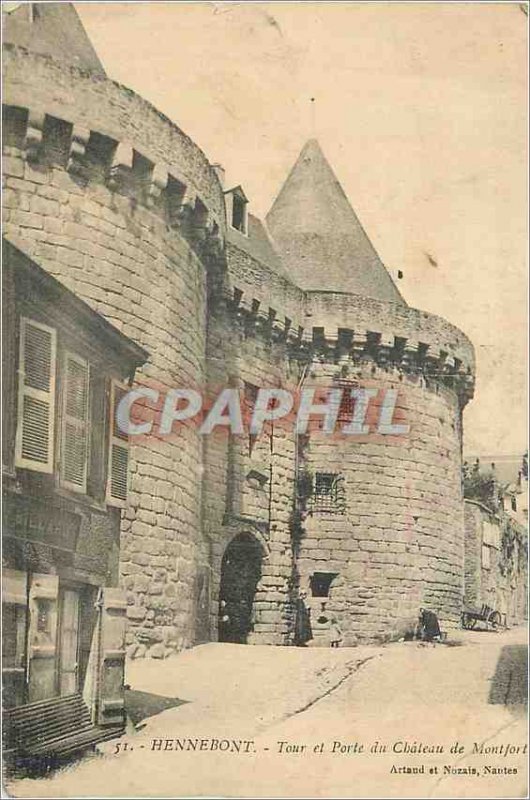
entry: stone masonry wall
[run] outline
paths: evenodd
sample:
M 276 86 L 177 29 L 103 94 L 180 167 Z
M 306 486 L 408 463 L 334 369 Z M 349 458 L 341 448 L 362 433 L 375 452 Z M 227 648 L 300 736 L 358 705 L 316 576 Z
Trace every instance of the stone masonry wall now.
M 504 515 L 496 515 L 475 501 L 465 500 L 465 604 L 479 609 L 485 603 L 505 616 L 506 624 L 511 625 L 521 624 L 527 617 L 528 572 L 527 567 L 527 532 Z M 484 535 L 484 525 L 493 526 L 497 536 L 487 541 Z M 482 558 L 483 543 L 488 552 L 486 561 Z
M 227 251 L 227 272 L 230 286 L 236 287 L 243 293 L 243 297 L 257 300 L 260 304 L 260 308 L 267 313 L 270 308 L 276 311 L 278 322 L 283 323 L 286 316 L 291 322 L 291 326 L 295 329 L 304 324 L 304 294 L 302 290 L 243 250 L 232 244 L 228 244 Z
M 313 480 L 317 472 L 340 473 L 346 504 L 346 514 L 311 514 L 291 523 L 292 573 L 290 587 L 293 592 L 300 586 L 308 591 L 316 644 L 325 644 L 332 617 L 338 622 L 345 644 L 400 635 L 416 621 L 420 605 L 435 609 L 446 629 L 459 624 L 463 596 L 464 528 L 461 477 L 462 409 L 473 393 L 474 352 L 468 338 L 443 319 L 403 305 L 368 300 L 342 292 L 307 292 L 301 299 L 286 290 L 284 304 L 274 288 L 283 278 L 270 281 L 269 269 L 231 245 L 228 262 L 229 290 L 225 292 L 231 313 L 264 336 L 284 344 L 285 359 L 295 358 L 303 385 L 328 388 L 339 382 L 353 386 L 399 389 L 397 416 L 412 426 L 409 434 L 398 438 L 372 434 L 366 437 L 328 436 L 313 430 L 306 442 L 291 433 L 297 477 L 304 472 Z M 311 598 L 310 577 L 317 572 L 336 574 L 328 598 Z M 212 350 L 222 349 L 225 360 L 231 351 L 229 331 L 221 330 Z M 248 368 L 245 345 L 235 342 L 236 376 L 242 363 Z M 256 385 L 267 385 L 274 372 L 270 364 Z
M 474 351 L 471 342 L 461 331 L 441 317 L 398 303 L 388 303 L 347 293 L 312 291 L 305 294 L 306 325 L 323 327 L 326 332 L 332 332 L 340 328 L 352 329 L 354 332 L 367 330 L 381 334 L 382 343 L 394 341 L 395 336 L 405 340 L 407 348 L 416 349 L 421 344 L 427 346 L 424 355 L 438 359 L 442 353 L 443 362 L 457 372 L 473 376 L 475 366 Z
M 477 505 L 471 504 L 466 499 L 465 504 L 465 549 L 464 572 L 464 603 L 473 607 L 478 607 L 482 606 L 481 584 L 481 556 L 482 534 L 482 523 L 483 515 Z
M 291 432 L 269 424 L 258 439 L 251 443 L 247 434 L 241 436 L 218 432 L 204 438 L 204 462 L 203 527 L 211 546 L 212 587 L 211 604 L 211 637 L 217 638 L 217 626 L 221 561 L 226 548 L 232 539 L 241 532 L 249 533 L 259 541 L 263 551 L 262 576 L 257 589 L 253 609 L 253 630 L 249 637 L 249 643 L 268 644 L 286 644 L 291 634 L 291 584 L 293 559 L 290 528 L 295 480 L 295 442 Z M 214 394 L 216 387 L 234 386 L 240 388 L 244 412 L 245 383 L 255 386 L 296 386 L 299 374 L 298 363 L 289 359 L 284 345 L 268 341 L 251 328 L 247 330 L 222 306 L 209 320 L 208 341 L 208 383 Z

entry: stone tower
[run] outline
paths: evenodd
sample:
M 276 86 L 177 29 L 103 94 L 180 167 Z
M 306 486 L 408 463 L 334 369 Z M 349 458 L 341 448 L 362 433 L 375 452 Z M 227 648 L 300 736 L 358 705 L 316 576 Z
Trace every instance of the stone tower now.
M 4 233 L 12 241 L 151 354 L 139 380 L 157 386 L 204 386 L 206 366 L 206 307 L 209 277 L 221 260 L 226 217 L 220 181 L 202 152 L 182 131 L 135 93 L 105 78 L 98 70 L 90 71 L 8 43 L 4 52 L 4 173 L 6 179 Z M 129 640 L 158 653 L 191 645 L 195 640 L 195 587 L 197 570 L 207 557 L 202 539 L 200 518 L 202 443 L 195 427 L 185 429 L 177 441 L 151 439 L 141 444 L 131 443 L 129 491 L 122 526 L 121 551 L 121 583 L 128 591 Z

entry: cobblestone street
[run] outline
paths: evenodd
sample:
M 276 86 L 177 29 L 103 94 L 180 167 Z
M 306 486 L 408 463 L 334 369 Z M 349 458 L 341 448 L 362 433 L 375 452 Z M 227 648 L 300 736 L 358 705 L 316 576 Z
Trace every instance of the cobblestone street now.
M 16 797 L 135 796 L 279 796 L 370 797 L 384 796 L 441 797 L 524 796 L 526 781 L 524 694 L 526 682 L 526 629 L 519 628 L 504 632 L 456 632 L 453 642 L 462 646 L 426 646 L 413 642 L 374 647 L 333 649 L 252 647 L 216 644 L 204 645 L 164 661 L 142 660 L 129 664 L 128 680 L 139 709 L 156 714 L 121 739 L 118 755 L 115 741 L 104 746 L 105 754 L 91 757 L 44 780 L 20 780 L 8 788 Z M 197 739 L 204 740 L 202 751 L 190 749 Z M 484 774 L 486 766 L 503 772 Z M 449 752 L 456 743 L 465 750 Z M 413 767 L 420 772 L 393 771 Z M 506 744 L 514 749 L 504 756 Z M 370 752 L 377 740 L 378 753 Z

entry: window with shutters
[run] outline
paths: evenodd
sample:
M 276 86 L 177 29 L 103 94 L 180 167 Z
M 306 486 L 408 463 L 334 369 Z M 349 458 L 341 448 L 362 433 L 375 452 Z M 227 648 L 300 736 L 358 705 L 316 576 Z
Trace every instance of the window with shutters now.
M 62 408 L 61 431 L 60 470 L 60 483 L 70 490 L 86 493 L 88 464 L 89 441 L 89 365 L 87 361 L 77 355 L 67 352 L 64 355 L 64 362 L 62 376 Z
M 65 348 L 60 332 L 36 320 L 20 317 L 17 412 L 15 442 L 15 467 L 26 470 L 47 473 L 61 489 L 86 495 L 99 501 L 123 507 L 127 496 L 129 443 L 127 435 L 120 431 L 115 418 L 115 412 L 121 399 L 128 390 L 84 357 Z
M 54 329 L 22 316 L 20 325 L 18 419 L 15 447 L 15 460 L 16 466 L 46 473 L 53 473 L 56 360 L 56 333 Z
M 110 425 L 108 471 L 107 486 L 107 502 L 113 505 L 124 506 L 127 495 L 128 473 L 128 436 L 120 430 L 116 418 L 116 414 L 120 401 L 128 390 L 113 380 L 111 387 L 111 401 L 110 406 L 111 412 Z

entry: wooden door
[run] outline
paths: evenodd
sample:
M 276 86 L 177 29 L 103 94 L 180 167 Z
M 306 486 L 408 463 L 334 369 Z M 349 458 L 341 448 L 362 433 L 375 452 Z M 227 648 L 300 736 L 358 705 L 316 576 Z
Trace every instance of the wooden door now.
M 33 573 L 31 576 L 29 605 L 30 613 L 30 627 L 28 641 L 28 669 L 29 673 L 28 702 L 35 702 L 56 696 L 57 691 L 56 682 L 56 661 L 58 577 L 54 575 Z

